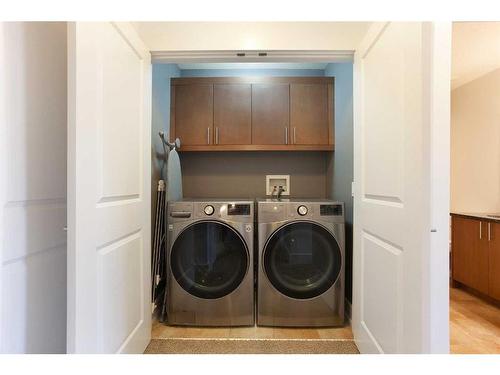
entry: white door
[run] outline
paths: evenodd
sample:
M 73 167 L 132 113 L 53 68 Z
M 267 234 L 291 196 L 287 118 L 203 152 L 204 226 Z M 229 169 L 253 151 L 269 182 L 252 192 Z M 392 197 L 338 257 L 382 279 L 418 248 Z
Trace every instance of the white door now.
M 450 50 L 450 28 L 442 28 L 430 23 L 374 23 L 355 54 L 354 75 L 354 231 L 352 324 L 356 343 L 362 353 L 415 353 L 448 351 L 447 246 L 448 233 L 447 216 L 447 176 L 442 181 L 432 177 L 449 174 L 446 162 L 436 163 L 438 159 L 449 160 L 449 148 L 446 131 L 449 127 L 449 76 Z M 433 205 L 438 198 L 445 202 L 441 205 Z M 436 43 L 447 40 L 439 49 Z M 441 142 L 441 149 L 433 146 Z
M 75 22 L 68 25 L 68 264 L 68 353 L 142 353 L 149 341 L 151 333 L 150 284 L 150 162 L 151 67 L 149 53 L 130 24 Z

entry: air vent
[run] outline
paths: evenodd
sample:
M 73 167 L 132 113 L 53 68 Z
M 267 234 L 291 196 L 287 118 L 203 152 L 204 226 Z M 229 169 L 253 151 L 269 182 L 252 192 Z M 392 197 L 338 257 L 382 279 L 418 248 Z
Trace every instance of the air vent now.
M 247 55 L 244 53 L 240 52 L 236 54 L 238 57 L 244 57 Z
M 259 52 L 258 56 L 264 57 L 268 55 L 267 54 L 266 52 Z

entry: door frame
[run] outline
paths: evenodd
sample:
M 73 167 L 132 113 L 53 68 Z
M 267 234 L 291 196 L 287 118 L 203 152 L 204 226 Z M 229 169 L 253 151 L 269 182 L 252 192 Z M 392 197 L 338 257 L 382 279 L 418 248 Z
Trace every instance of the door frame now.
M 430 201 L 431 225 L 430 247 L 424 256 L 427 273 L 424 278 L 423 297 L 426 302 L 423 326 L 428 327 L 424 340 L 423 353 L 448 353 L 450 344 L 449 337 L 449 285 L 448 281 L 449 267 L 449 202 L 450 198 L 449 181 L 450 159 L 450 94 L 451 72 L 451 22 L 423 22 L 423 40 L 424 46 L 423 57 L 426 63 L 423 73 L 425 78 L 424 95 L 427 104 L 424 115 L 429 123 L 430 135 L 429 155 L 427 157 L 431 181 L 428 181 Z M 151 51 L 151 64 L 170 63 L 198 63 L 217 62 L 221 63 L 244 62 L 306 62 L 353 63 L 353 98 L 356 94 L 357 67 L 354 57 L 354 50 L 228 50 L 224 51 L 206 50 L 197 51 Z M 358 126 L 359 118 L 356 107 L 353 107 L 353 127 Z M 382 29 L 390 22 L 376 22 L 373 26 Z M 243 51 L 245 56 L 236 56 Z M 266 53 L 266 56 L 259 56 L 259 53 Z M 450 77 L 445 80 L 440 77 Z M 353 143 L 353 154 L 355 148 Z

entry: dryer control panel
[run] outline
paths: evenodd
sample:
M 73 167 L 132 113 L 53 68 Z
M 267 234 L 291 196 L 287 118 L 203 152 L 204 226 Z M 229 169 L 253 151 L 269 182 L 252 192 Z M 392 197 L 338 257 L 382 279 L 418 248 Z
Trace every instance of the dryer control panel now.
M 228 220 L 234 222 L 253 222 L 254 210 L 254 202 L 250 201 L 235 201 L 231 202 L 214 200 L 215 201 L 203 201 L 181 201 L 169 202 L 168 210 L 169 222 L 176 222 L 205 219 L 222 220 Z

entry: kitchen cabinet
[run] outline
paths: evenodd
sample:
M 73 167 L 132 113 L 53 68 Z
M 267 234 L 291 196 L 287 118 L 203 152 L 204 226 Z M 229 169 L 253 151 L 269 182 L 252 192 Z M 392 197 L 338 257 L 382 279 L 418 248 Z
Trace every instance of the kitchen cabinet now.
M 189 84 L 187 85 L 172 86 L 171 99 L 171 133 L 180 138 L 183 146 L 209 145 L 213 143 L 213 95 L 213 85 L 199 84 Z
M 500 300 L 500 222 L 490 222 L 489 225 L 489 295 L 493 298 Z
M 214 145 L 240 145 L 251 144 L 251 104 L 251 84 L 214 84 Z
M 289 144 L 290 140 L 289 119 L 289 84 L 256 84 L 252 85 L 252 142 L 256 144 L 267 145 L 284 145 Z
M 329 144 L 329 115 L 328 84 L 316 84 L 298 83 L 290 85 L 290 121 L 292 144 Z
M 494 220 L 478 217 L 459 215 L 452 214 L 452 280 L 460 283 L 495 299 L 500 300 L 500 223 Z
M 171 139 L 180 138 L 181 142 L 180 152 L 197 151 L 334 151 L 334 128 L 333 101 L 334 81 L 333 77 L 183 77 L 171 79 Z

